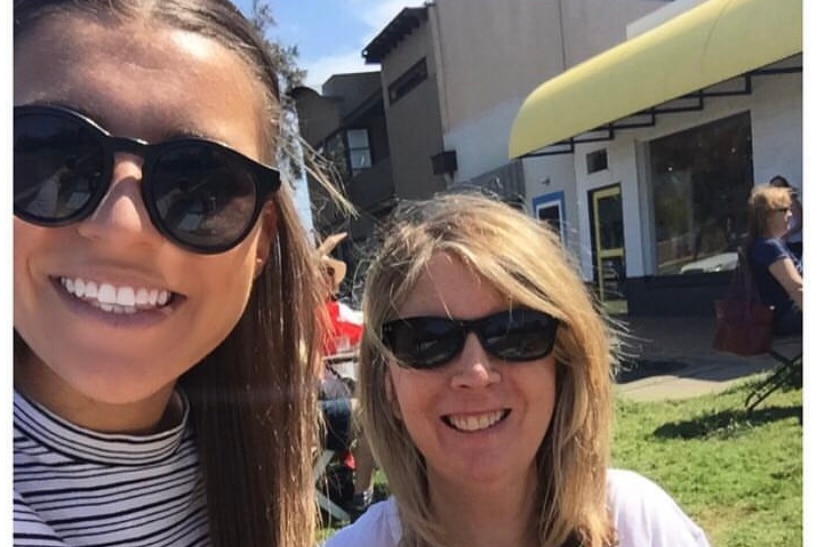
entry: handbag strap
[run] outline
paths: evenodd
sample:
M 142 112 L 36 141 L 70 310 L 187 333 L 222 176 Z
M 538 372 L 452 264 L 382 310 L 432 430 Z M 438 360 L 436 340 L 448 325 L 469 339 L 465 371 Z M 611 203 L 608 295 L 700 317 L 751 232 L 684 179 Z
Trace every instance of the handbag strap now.
M 750 304 L 761 304 L 762 300 L 756 280 L 752 271 L 748 256 L 748 252 L 746 248 L 742 246 L 737 249 L 738 256 L 737 267 L 736 265 L 730 285 L 730 296 L 735 299 L 744 301 Z

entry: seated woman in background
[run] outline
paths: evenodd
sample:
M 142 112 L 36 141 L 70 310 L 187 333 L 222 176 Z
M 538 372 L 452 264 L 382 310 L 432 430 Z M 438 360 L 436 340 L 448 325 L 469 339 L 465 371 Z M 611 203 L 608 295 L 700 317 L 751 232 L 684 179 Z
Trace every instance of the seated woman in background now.
M 774 308 L 774 334 L 797 334 L 802 332 L 802 296 L 803 292 L 802 263 L 787 247 L 782 237 L 788 230 L 792 214 L 791 205 L 791 192 L 786 188 L 767 186 L 759 186 L 754 188 L 749 199 L 749 240 L 745 253 L 762 302 Z
M 802 260 L 802 253 L 803 241 L 802 237 L 803 215 L 803 211 L 802 204 L 799 198 L 797 189 L 791 185 L 785 177 L 781 175 L 776 175 L 770 180 L 769 185 L 776 187 L 785 188 L 789 190 L 791 199 L 791 203 L 790 207 L 792 216 L 789 222 L 788 231 L 781 237 L 786 243 L 787 248 L 793 253 L 798 260 Z
M 701 547 L 709 545 L 703 532 L 657 484 L 631 471 L 609 469 L 610 431 L 613 409 L 611 371 L 617 358 L 614 334 L 596 308 L 579 272 L 552 231 L 507 205 L 485 197 L 448 195 L 397 209 L 385 242 L 369 268 L 364 295 L 365 332 L 360 347 L 360 387 L 366 432 L 394 497 L 371 506 L 357 522 L 328 539 L 327 547 L 354 546 L 538 546 Z

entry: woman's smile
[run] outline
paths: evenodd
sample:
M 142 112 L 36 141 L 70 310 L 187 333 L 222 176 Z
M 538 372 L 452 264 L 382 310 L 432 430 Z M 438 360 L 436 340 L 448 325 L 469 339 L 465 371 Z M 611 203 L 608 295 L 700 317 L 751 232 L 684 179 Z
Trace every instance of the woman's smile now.
M 138 312 L 154 310 L 167 306 L 176 295 L 167 289 L 153 287 L 147 288 L 143 286 L 136 287 L 124 285 L 118 286 L 108 282 L 90 280 L 77 277 L 59 277 L 60 284 L 67 292 L 76 298 L 106 312 L 116 314 L 133 314 Z
M 507 408 L 490 412 L 482 413 L 460 414 L 450 414 L 442 417 L 442 421 L 448 426 L 462 433 L 470 433 L 481 432 L 497 426 L 509 417 L 511 409 Z

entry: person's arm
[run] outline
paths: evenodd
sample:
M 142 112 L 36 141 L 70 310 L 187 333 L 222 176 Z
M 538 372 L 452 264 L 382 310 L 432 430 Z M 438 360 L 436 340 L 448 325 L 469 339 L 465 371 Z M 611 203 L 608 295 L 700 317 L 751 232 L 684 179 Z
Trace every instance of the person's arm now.
M 803 211 L 802 204 L 798 198 L 792 196 L 792 203 L 791 207 L 793 216 L 793 222 L 791 226 L 783 237 L 785 241 L 793 234 L 802 232 L 803 220 Z
M 801 311 L 802 311 L 802 304 L 803 282 L 802 277 L 791 259 L 786 256 L 772 263 L 769 267 L 769 271 L 782 286 Z

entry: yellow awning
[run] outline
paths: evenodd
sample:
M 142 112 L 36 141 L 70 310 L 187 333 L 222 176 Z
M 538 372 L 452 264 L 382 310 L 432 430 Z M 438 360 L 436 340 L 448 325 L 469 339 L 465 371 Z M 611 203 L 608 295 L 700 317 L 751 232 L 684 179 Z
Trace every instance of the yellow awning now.
M 709 0 L 668 21 L 572 68 L 542 84 L 526 98 L 514 120 L 509 141 L 509 157 L 515 158 L 651 107 L 796 54 L 802 51 L 802 0 Z

